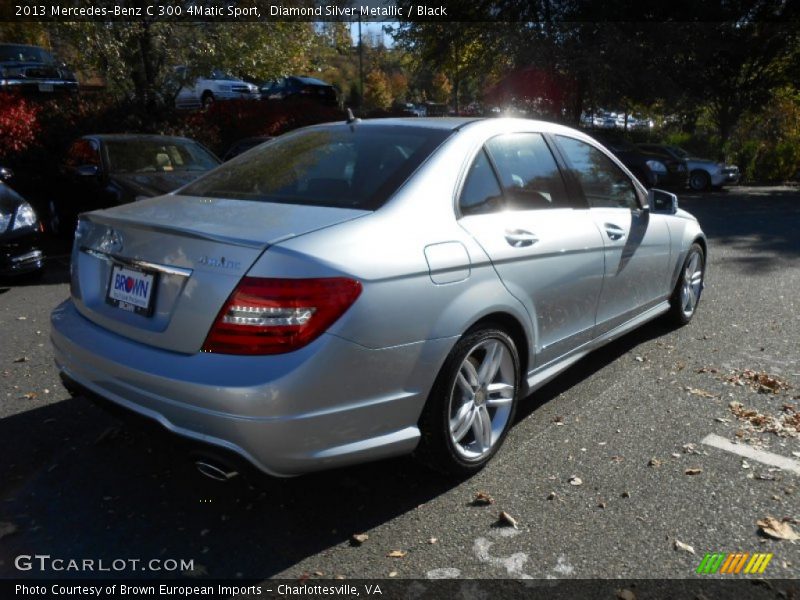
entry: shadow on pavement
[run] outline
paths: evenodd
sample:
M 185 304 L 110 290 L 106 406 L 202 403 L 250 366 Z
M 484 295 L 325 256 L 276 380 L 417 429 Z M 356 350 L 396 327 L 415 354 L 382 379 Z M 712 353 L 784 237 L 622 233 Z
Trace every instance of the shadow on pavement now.
M 681 206 L 696 216 L 710 240 L 712 261 L 714 257 L 714 246 L 726 245 L 738 254 L 730 259 L 739 263 L 750 272 L 781 267 L 771 260 L 769 255 L 788 258 L 797 258 L 800 254 L 800 238 L 797 234 L 800 229 L 800 188 L 783 188 L 740 189 L 699 195 L 682 195 L 680 199 Z M 752 253 L 762 253 L 762 256 L 753 256 Z

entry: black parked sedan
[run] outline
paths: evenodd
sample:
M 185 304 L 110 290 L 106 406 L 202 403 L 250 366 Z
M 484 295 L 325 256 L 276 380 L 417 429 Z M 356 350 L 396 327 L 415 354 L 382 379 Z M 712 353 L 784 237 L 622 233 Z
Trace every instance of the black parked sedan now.
M 78 82 L 73 72 L 62 63 L 60 63 L 49 53 L 41 47 L 19 44 L 0 44 L 0 91 L 15 91 L 40 95 L 50 95 L 62 92 L 69 92 L 74 93 L 78 91 Z
M 41 239 L 42 227 L 33 207 L 4 182 L 12 176 L 10 170 L 0 167 L 0 276 L 16 275 L 40 271 L 43 266 L 43 254 L 39 246 Z
M 262 85 L 260 89 L 262 99 L 273 100 L 285 100 L 291 98 L 304 98 L 315 101 L 328 106 L 336 106 L 338 102 L 338 95 L 335 87 L 318 79 L 310 77 L 290 76 L 281 79 L 270 81 Z
M 657 176 L 648 163 L 648 157 L 643 154 L 637 147 L 620 136 L 612 133 L 596 131 L 595 130 L 586 132 L 600 142 L 618 158 L 637 178 L 644 185 L 648 188 L 656 186 L 659 182 Z
M 72 235 L 78 213 L 128 203 L 140 199 L 168 193 L 190 182 L 203 173 L 217 166 L 221 161 L 197 141 L 186 138 L 148 135 L 108 134 L 84 136 L 72 143 L 60 168 L 61 176 L 58 187 L 50 193 L 50 225 L 54 233 Z

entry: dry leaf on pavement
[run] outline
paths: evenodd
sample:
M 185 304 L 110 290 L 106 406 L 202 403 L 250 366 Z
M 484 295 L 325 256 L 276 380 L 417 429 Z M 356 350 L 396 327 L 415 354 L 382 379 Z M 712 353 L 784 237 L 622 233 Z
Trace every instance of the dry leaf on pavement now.
M 498 524 L 502 526 L 510 526 L 514 528 L 514 529 L 518 529 L 518 524 L 516 519 L 515 519 L 505 511 L 500 511 L 498 518 Z
M 795 532 L 789 523 L 779 521 L 772 517 L 767 517 L 762 520 L 757 521 L 757 524 L 765 535 L 776 539 L 787 540 L 796 540 L 800 539 L 800 535 Z
M 17 526 L 12 523 L 8 522 L 0 522 L 0 540 L 4 537 L 12 534 L 17 531 Z
M 692 468 L 689 468 L 685 470 L 685 474 L 688 475 L 696 475 L 702 473 L 702 468 L 696 467 Z
M 405 557 L 408 553 L 407 551 L 401 550 L 392 550 L 386 555 L 387 557 L 396 558 L 401 558 Z
M 494 504 L 495 500 L 487 493 L 483 491 L 478 491 L 475 496 L 472 502 L 472 506 L 486 506 Z
M 674 550 L 681 550 L 691 554 L 695 554 L 695 551 L 693 547 L 678 540 L 675 540 L 674 545 Z
M 568 481 L 569 484 L 575 486 L 579 486 L 583 484 L 582 479 L 576 476 L 572 476 Z
M 365 542 L 369 539 L 369 535 L 365 533 L 359 533 L 351 535 L 351 544 L 359 546 Z

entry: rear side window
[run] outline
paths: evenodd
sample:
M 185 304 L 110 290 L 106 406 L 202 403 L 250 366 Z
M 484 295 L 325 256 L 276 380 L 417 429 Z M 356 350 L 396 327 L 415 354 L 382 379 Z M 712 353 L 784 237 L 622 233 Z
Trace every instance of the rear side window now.
M 64 165 L 69 168 L 76 168 L 84 166 L 95 166 L 100 167 L 101 163 L 98 145 L 94 140 L 84 139 L 80 139 L 75 141 L 69 149 L 64 160 Z
M 502 191 L 484 150 L 481 150 L 475 159 L 466 178 L 459 203 L 462 214 L 467 215 L 495 212 L 502 209 L 503 204 Z
M 634 209 L 639 208 L 634 185 L 628 176 L 602 152 L 590 144 L 565 136 L 557 136 L 559 145 L 569 164 L 571 171 L 579 182 L 590 207 L 604 207 Z
M 506 207 L 510 210 L 528 210 L 569 207 L 569 204 L 563 180 L 555 160 L 542 135 L 533 133 L 522 133 L 495 137 L 487 142 L 486 148 L 495 165 L 506 195 Z
M 378 209 L 428 156 L 451 134 L 450 130 L 420 127 L 368 126 L 333 125 L 311 128 L 282 136 L 271 143 L 234 159 L 181 190 L 181 194 L 269 202 L 353 208 Z

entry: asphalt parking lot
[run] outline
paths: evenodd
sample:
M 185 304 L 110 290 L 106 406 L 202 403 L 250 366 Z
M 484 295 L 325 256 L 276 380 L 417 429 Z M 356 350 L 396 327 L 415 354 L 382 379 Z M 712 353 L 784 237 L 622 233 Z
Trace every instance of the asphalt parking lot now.
M 399 578 L 469 577 L 494 578 L 691 578 L 706 552 L 773 552 L 765 576 L 790 579 L 800 575 L 800 542 L 768 536 L 756 522 L 773 516 L 784 530 L 800 531 L 800 261 L 800 188 L 740 188 L 681 198 L 682 206 L 696 214 L 710 239 L 710 258 L 702 304 L 692 324 L 676 331 L 654 322 L 586 358 L 520 405 L 517 422 L 498 456 L 478 475 L 462 482 L 446 480 L 405 458 L 288 480 L 268 480 L 253 488 L 238 480 L 223 486 L 199 477 L 176 447 L 157 436 L 124 426 L 82 398 L 70 399 L 58 380 L 49 344 L 49 312 L 68 294 L 66 257 L 53 256 L 41 282 L 0 282 L 0 577 L 48 577 L 55 573 L 18 572 L 13 559 L 20 554 L 46 554 L 63 558 L 165 558 L 194 560 L 194 568 L 178 577 Z M 497 525 L 501 510 L 516 520 L 517 528 Z M 476 506 L 472 501 L 479 491 L 491 497 L 494 503 Z M 123 575 L 158 577 L 166 574 L 131 571 Z M 353 534 L 369 535 L 359 546 L 351 541 Z

